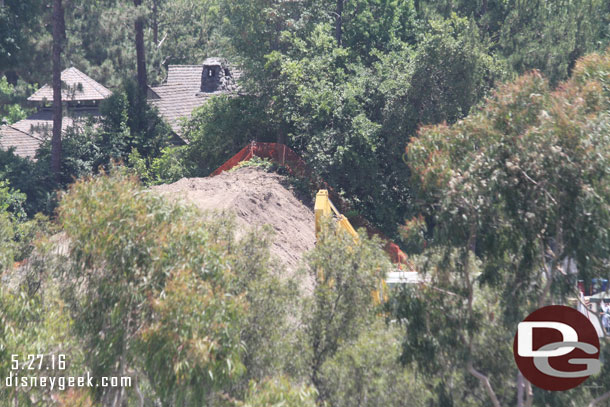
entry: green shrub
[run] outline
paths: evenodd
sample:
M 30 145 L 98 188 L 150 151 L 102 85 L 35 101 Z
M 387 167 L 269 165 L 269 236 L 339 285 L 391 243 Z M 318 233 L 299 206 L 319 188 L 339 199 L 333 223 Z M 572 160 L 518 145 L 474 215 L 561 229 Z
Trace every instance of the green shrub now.
M 302 385 L 295 385 L 288 377 L 275 377 L 277 378 L 268 379 L 259 384 L 252 382 L 245 400 L 243 403 L 237 403 L 236 406 L 241 407 L 316 407 L 316 390 L 310 386 Z

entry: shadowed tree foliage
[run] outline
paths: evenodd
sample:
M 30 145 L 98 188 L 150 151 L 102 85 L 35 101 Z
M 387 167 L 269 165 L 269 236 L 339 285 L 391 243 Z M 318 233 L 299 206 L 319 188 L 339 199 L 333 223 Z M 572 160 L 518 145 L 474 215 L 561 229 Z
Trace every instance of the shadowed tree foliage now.
M 507 347 L 495 349 L 494 363 L 489 363 L 490 337 L 510 338 L 517 323 L 537 307 L 565 302 L 568 296 L 576 296 L 576 280 L 607 274 L 610 244 L 607 231 L 610 226 L 609 141 L 610 96 L 608 92 L 610 51 L 602 55 L 593 54 L 577 62 L 571 79 L 552 92 L 546 80 L 536 71 L 498 88 L 483 107 L 453 126 L 424 127 L 406 149 L 422 213 L 428 220 L 428 243 L 420 259 L 433 287 L 422 291 L 406 290 L 398 297 L 398 316 L 404 319 L 407 329 L 404 345 L 404 358 L 435 374 L 446 372 L 442 392 L 457 401 L 460 391 L 466 391 L 472 397 L 482 390 L 495 406 L 512 404 L 517 391 L 507 374 L 518 375 Z M 574 399 L 584 400 L 599 395 L 583 387 L 558 395 L 534 389 L 535 400 L 554 400 L 553 405 L 567 405 Z M 421 236 L 417 231 L 426 225 L 417 217 L 405 226 L 406 237 Z M 464 375 L 464 385 L 457 386 L 448 379 L 451 369 Z M 468 374 L 479 382 L 479 386 L 468 387 Z M 603 372 L 595 380 L 605 383 L 608 374 Z M 575 265 L 579 274 L 567 273 Z
M 320 400 L 326 400 L 330 391 L 327 387 L 328 383 L 322 378 L 322 367 L 325 361 L 333 357 L 341 345 L 357 337 L 359 332 L 375 319 L 375 304 L 373 294 L 379 287 L 379 282 L 390 268 L 389 260 L 383 251 L 379 240 L 368 240 L 361 232 L 359 240 L 355 242 L 351 235 L 331 223 L 327 223 L 318 235 L 317 245 L 306 257 L 308 273 L 315 282 L 313 296 L 305 306 L 303 315 L 308 346 L 311 350 L 310 369 L 311 380 L 318 391 Z
M 168 405 L 192 404 L 211 398 L 221 389 L 230 390 L 239 396 L 244 395 L 249 380 L 280 372 L 289 364 L 288 355 L 292 353 L 291 337 L 294 330 L 288 318 L 296 307 L 296 288 L 289 278 L 279 278 L 269 252 L 270 236 L 269 231 L 255 230 L 238 240 L 234 236 L 234 223 L 226 216 L 207 216 L 194 209 L 171 203 L 142 189 L 133 179 L 116 172 L 111 176 L 102 175 L 76 182 L 63 197 L 58 211 L 61 224 L 69 240 L 69 258 L 64 275 L 65 295 L 74 319 L 74 333 L 83 339 L 83 347 L 88 349 L 86 363 L 97 376 L 130 376 L 138 383 L 149 383 L 152 388 L 150 397 L 158 398 Z M 93 393 L 104 406 L 114 400 L 126 400 L 132 389 L 98 389 Z

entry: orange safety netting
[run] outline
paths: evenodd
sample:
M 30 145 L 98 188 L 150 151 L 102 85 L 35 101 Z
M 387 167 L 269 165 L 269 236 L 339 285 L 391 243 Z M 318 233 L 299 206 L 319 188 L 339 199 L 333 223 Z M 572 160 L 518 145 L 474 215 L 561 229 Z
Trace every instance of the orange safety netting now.
M 254 156 L 269 159 L 287 168 L 290 173 L 302 176 L 307 174 L 306 166 L 302 159 L 291 149 L 284 144 L 276 143 L 252 142 L 236 154 L 213 172 L 210 176 L 214 176 L 231 169 L 241 162 L 250 160 Z

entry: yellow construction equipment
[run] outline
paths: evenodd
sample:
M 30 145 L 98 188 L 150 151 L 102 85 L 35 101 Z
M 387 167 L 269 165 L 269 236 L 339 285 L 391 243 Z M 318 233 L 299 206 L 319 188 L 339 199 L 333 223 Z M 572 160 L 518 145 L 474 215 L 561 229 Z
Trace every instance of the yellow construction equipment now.
M 401 268 L 401 257 L 405 257 L 402 261 L 406 261 L 406 256 L 393 242 L 388 242 L 386 249 L 391 258 L 396 264 L 397 268 L 378 282 L 378 289 L 371 292 L 374 304 L 387 303 L 389 286 L 405 284 L 415 284 L 422 283 L 421 279 L 416 271 L 403 271 Z M 347 218 L 338 211 L 329 198 L 328 190 L 322 189 L 317 193 L 314 207 L 315 217 L 315 225 L 316 237 L 320 233 L 322 225 L 322 218 L 336 216 L 338 226 L 348 232 L 353 238 L 356 244 L 359 240 L 358 234 Z
M 329 198 L 328 190 L 319 190 L 316 196 L 314 209 L 315 215 L 315 220 L 316 236 L 320 233 L 322 224 L 322 219 L 326 217 L 336 216 L 338 225 L 352 236 L 355 242 L 359 242 L 359 238 L 358 234 L 347 218 L 338 211 Z M 371 293 L 374 304 L 379 304 L 388 301 L 387 285 L 383 279 L 379 283 L 379 288 Z
M 359 240 L 358 234 L 346 217 L 339 212 L 329 199 L 329 195 L 327 190 L 323 189 L 317 193 L 316 197 L 314 210 L 315 214 L 315 220 L 316 236 L 318 235 L 321 229 L 321 222 L 324 217 L 330 217 L 334 214 L 337 218 L 337 223 L 346 231 L 353 236 L 355 240 Z

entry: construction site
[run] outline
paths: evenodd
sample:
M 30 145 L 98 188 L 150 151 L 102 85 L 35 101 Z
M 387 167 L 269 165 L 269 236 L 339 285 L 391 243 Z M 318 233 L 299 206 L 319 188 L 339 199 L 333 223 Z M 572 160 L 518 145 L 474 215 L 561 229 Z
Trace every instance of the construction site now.
M 0 407 L 610 407 L 610 0 L 334 0 L 330 1 L 264 0 L 0 0 Z
M 365 219 L 359 217 L 349 220 L 341 213 L 349 210 L 348 204 L 323 181 L 314 179 L 304 162 L 289 148 L 283 144 L 251 142 L 206 178 L 185 178 L 174 183 L 157 186 L 152 189 L 171 199 L 176 199 L 195 206 L 202 211 L 228 212 L 236 218 L 239 232 L 253 227 L 270 226 L 274 232 L 274 240 L 271 251 L 280 260 L 288 274 L 294 273 L 299 266 L 304 253 L 312 249 L 316 241 L 316 234 L 323 217 L 333 218 L 339 229 L 357 238 L 357 233 L 352 223 L 358 227 L 363 227 L 367 234 L 381 236 L 385 242 L 385 250 L 396 267 L 394 272 L 389 273 L 386 281 L 391 284 L 418 283 L 418 273 L 409 262 L 405 253 L 393 242 L 386 238 Z M 247 165 L 251 159 L 262 160 L 281 169 L 286 174 L 306 181 L 315 199 L 295 193 L 294 187 L 287 176 L 255 165 Z M 313 281 L 305 282 L 305 287 L 312 287 Z

